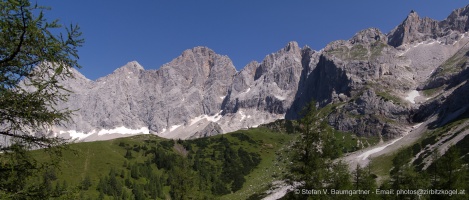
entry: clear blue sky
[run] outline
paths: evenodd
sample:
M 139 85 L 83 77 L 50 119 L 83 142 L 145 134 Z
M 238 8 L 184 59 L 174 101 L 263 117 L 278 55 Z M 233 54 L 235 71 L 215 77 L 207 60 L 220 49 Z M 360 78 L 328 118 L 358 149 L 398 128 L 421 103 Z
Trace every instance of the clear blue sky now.
M 122 0 L 37 0 L 38 4 L 50 6 L 52 10 L 46 12 L 46 17 L 50 19 L 57 18 L 64 24 L 77 23 L 81 28 L 86 42 L 79 52 L 80 58 L 79 62 L 83 67 L 80 71 L 87 77 L 93 80 L 106 75 L 130 61 L 136 60 L 146 69 L 156 69 L 180 55 L 182 51 L 198 46 L 206 46 L 213 49 L 216 53 L 229 56 L 238 70 L 242 69 L 247 63 L 253 60 L 262 61 L 265 56 L 282 48 L 290 41 L 297 41 L 300 46 L 307 45 L 317 50 L 321 49 L 329 42 L 341 39 L 348 39 L 360 30 L 371 27 L 375 27 L 386 33 L 402 22 L 413 8 L 421 17 L 426 16 L 439 20 L 445 19 L 451 11 L 469 4 L 469 2 L 453 0 L 449 1 L 437 0 L 428 1 L 408 0 L 385 1 L 377 0 L 331 0 L 327 1 L 313 0 L 187 0 L 138 0 L 134 1 Z

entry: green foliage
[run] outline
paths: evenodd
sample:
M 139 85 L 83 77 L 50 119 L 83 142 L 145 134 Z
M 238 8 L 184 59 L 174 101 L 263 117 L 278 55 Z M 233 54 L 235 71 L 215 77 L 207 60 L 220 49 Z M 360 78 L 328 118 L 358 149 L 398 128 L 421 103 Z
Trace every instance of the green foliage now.
M 380 42 L 374 42 L 376 43 L 372 44 L 371 49 L 371 58 L 369 59 L 374 59 L 382 55 L 383 49 L 388 46 L 386 43 Z
M 0 159 L 0 198 L 5 199 L 47 199 L 52 193 L 52 183 L 56 178 L 51 168 L 55 167 L 64 143 L 63 139 L 48 137 L 45 129 L 69 119 L 70 110 L 59 110 L 54 108 L 59 102 L 67 100 L 68 91 L 57 83 L 61 79 L 72 78 L 71 67 L 79 67 L 77 63 L 78 56 L 77 49 L 83 42 L 78 26 L 71 26 L 62 33 L 57 20 L 53 21 L 47 20 L 44 15 L 44 7 L 33 5 L 27 0 L 2 0 L 0 5 L 0 135 L 10 140 L 0 145 L 1 154 Z M 48 161 L 39 163 L 28 150 L 33 148 L 46 148 L 49 156 Z
M 87 175 L 82 181 L 80 187 L 80 189 L 84 190 L 88 190 L 92 185 L 92 183 L 91 178 Z
M 382 178 L 386 178 L 382 173 L 389 173 L 389 179 L 385 179 L 380 187 L 381 189 L 406 190 L 431 189 L 452 190 L 467 190 L 469 184 L 468 167 L 463 157 L 460 156 L 460 150 L 465 149 L 459 143 L 449 148 L 444 155 L 440 155 L 437 151 L 428 153 L 420 151 L 428 144 L 432 144 L 437 140 L 435 135 L 400 150 L 395 154 L 377 158 L 372 163 L 372 165 L 379 164 L 384 164 L 378 167 L 373 166 L 373 171 L 382 168 L 389 169 L 381 172 Z M 468 199 L 467 194 L 463 195 L 461 194 L 450 196 L 446 195 L 424 194 L 426 195 L 407 194 L 400 197 L 404 199 Z M 422 154 L 427 154 L 426 157 L 429 156 L 432 162 L 426 169 L 423 169 Z M 413 162 L 409 162 L 417 153 L 421 153 L 419 158 Z M 392 163 L 387 163 L 389 159 Z
M 342 46 L 336 49 L 326 52 L 327 53 L 334 55 L 342 59 L 349 60 L 371 60 L 375 59 L 381 55 L 384 48 L 388 46 L 387 44 L 380 42 L 376 42 L 374 43 L 369 47 L 359 44 L 354 45 L 350 49 L 346 47 Z
M 439 93 L 444 89 L 443 86 L 441 86 L 439 87 L 430 89 L 422 90 L 422 92 L 425 96 L 430 97 L 434 96 L 434 95 Z
M 349 53 L 351 58 L 351 59 L 358 60 L 364 60 L 368 59 L 368 49 L 366 48 L 362 45 L 356 45 L 351 48 Z
M 68 119 L 71 111 L 67 110 L 59 110 L 54 108 L 59 102 L 67 100 L 68 91 L 59 84 L 59 80 L 72 77 L 71 68 L 78 67 L 77 60 L 77 49 L 83 42 L 78 26 L 71 26 L 65 34 L 54 35 L 53 33 L 61 30 L 57 20 L 51 22 L 45 19 L 43 12 L 44 8 L 30 5 L 30 1 L 24 0 L 10 1 L 0 1 L 0 107 L 0 123 L 4 126 L 0 130 L 1 135 L 15 138 L 17 142 L 23 142 L 29 146 L 48 147 L 60 144 L 61 140 L 44 136 L 44 129 Z M 38 133 L 34 136 L 25 134 L 31 131 Z
M 333 159 L 340 158 L 343 149 L 337 141 L 334 135 L 328 129 L 327 122 L 323 118 L 331 111 L 327 108 L 318 110 L 314 101 L 305 107 L 302 113 L 302 117 L 299 122 L 302 129 L 301 139 L 294 145 L 294 152 L 293 163 L 290 168 L 290 171 L 293 175 L 292 180 L 300 182 L 304 182 L 303 188 L 326 189 L 351 189 L 351 182 L 350 175 L 347 169 L 347 165 L 341 162 L 333 162 Z M 334 197 L 323 193 L 321 198 L 332 198 Z
M 346 58 L 349 50 L 348 48 L 344 46 L 340 46 L 339 48 L 328 51 L 327 53 L 330 54 L 334 55 L 341 58 Z
M 150 135 L 144 135 L 107 141 L 73 144 L 69 146 L 75 153 L 68 150 L 63 152 L 62 168 L 68 169 L 56 174 L 56 179 L 50 181 L 52 197 L 59 199 L 65 196 L 81 196 L 85 198 L 98 199 L 191 199 L 245 199 L 256 192 L 263 192 L 262 188 L 251 189 L 247 182 L 251 184 L 262 185 L 277 179 L 271 174 L 275 172 L 278 176 L 282 171 L 278 165 L 274 165 L 275 152 L 281 147 L 288 144 L 293 135 L 272 132 L 264 127 L 206 138 L 185 141 L 181 140 L 177 141 L 163 139 Z M 31 152 L 38 158 L 46 158 L 43 150 Z M 184 156 L 178 152 L 183 148 L 188 153 Z M 67 188 L 63 188 L 64 179 L 67 183 Z M 54 177 L 50 171 L 46 177 Z M 266 167 L 273 172 L 266 173 Z M 262 180 L 262 184 L 256 182 Z
M 403 105 L 404 103 L 401 98 L 398 97 L 393 95 L 389 92 L 377 92 L 376 94 L 384 100 L 387 101 L 391 101 L 396 104 L 399 105 Z
M 435 76 L 438 76 L 452 74 L 459 72 L 463 69 L 466 64 L 468 59 L 467 52 L 467 48 L 461 48 L 459 51 L 447 60 L 437 69 L 437 73 L 435 73 Z
M 352 173 L 352 175 L 353 189 L 358 190 L 365 190 L 376 191 L 377 187 L 377 184 L 375 179 L 377 178 L 371 171 L 371 166 L 369 165 L 365 168 L 361 168 L 358 164 L 356 168 Z M 378 199 L 378 197 L 375 193 L 371 193 L 369 194 L 361 194 L 357 195 L 358 199 Z

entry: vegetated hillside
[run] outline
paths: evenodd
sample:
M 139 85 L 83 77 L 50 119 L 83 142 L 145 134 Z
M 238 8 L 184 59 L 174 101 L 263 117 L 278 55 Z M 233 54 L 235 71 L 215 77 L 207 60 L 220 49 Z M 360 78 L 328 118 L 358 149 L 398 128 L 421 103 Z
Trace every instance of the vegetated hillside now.
M 207 199 L 220 198 L 228 195 L 227 199 L 244 199 L 248 196 L 264 188 L 268 188 L 267 184 L 282 176 L 284 164 L 277 160 L 277 153 L 283 147 L 288 145 L 296 135 L 276 132 L 266 128 L 259 128 L 212 137 L 193 140 L 169 140 L 150 135 L 143 135 L 107 141 L 71 144 L 70 148 L 74 151 L 64 152 L 61 170 L 47 173 L 52 174 L 49 182 L 52 195 L 56 197 L 70 195 L 86 199 L 117 199 L 166 199 L 170 197 L 174 199 L 188 198 L 199 199 Z M 43 155 L 42 151 L 37 151 L 38 156 Z
M 250 197 L 255 199 L 266 195 L 265 191 L 272 187 L 272 181 L 281 181 L 291 175 L 286 167 L 291 161 L 291 146 L 297 139 L 298 133 L 303 131 L 296 121 L 280 120 L 261 127 L 247 130 L 242 130 L 227 134 L 191 140 L 170 140 L 151 135 L 143 135 L 106 141 L 101 141 L 70 144 L 70 150 L 64 151 L 60 170 L 48 170 L 42 178 L 45 184 L 49 184 L 51 195 L 55 198 L 103 199 L 165 199 L 169 197 L 173 199 L 191 198 L 196 199 L 246 199 Z M 337 139 L 337 151 L 345 153 L 376 144 L 377 140 L 356 137 L 350 134 L 340 132 L 328 127 L 328 131 Z M 47 158 L 42 150 L 34 152 L 35 156 Z

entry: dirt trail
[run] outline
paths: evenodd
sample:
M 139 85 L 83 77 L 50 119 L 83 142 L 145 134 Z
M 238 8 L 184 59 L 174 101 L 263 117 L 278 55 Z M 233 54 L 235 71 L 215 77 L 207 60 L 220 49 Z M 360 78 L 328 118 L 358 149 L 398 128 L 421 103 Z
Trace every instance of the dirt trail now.
M 82 174 L 82 178 L 84 179 L 87 172 L 89 163 L 90 151 L 89 146 L 87 149 L 86 157 L 84 165 L 84 170 Z

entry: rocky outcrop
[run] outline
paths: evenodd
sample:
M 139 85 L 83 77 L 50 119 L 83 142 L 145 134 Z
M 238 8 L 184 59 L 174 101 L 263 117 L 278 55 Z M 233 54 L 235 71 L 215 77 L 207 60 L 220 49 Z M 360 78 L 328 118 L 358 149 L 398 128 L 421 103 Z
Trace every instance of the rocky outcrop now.
M 264 123 L 271 122 L 279 118 L 284 118 L 285 113 L 291 106 L 298 88 L 299 79 L 303 70 L 301 49 L 296 42 L 290 42 L 284 48 L 277 52 L 266 56 L 262 63 L 253 62 L 249 64 L 242 70 L 233 77 L 233 84 L 226 99 L 223 113 L 225 116 L 220 122 L 224 130 L 231 131 L 246 127 L 250 127 L 257 126 Z
M 389 45 L 396 47 L 414 42 L 421 41 L 436 37 L 441 31 L 439 25 L 438 21 L 428 18 L 420 18 L 415 11 L 411 11 L 407 18 L 401 24 L 391 31 L 388 37 Z
M 469 4 L 468 6 L 454 10 L 446 19 L 441 22 L 440 21 L 440 25 L 444 30 L 442 31 L 454 30 L 452 31 L 457 31 L 461 33 L 467 32 L 469 29 L 469 19 L 468 21 L 469 13 Z
M 426 17 L 421 19 L 415 11 L 411 11 L 407 18 L 399 25 L 388 34 L 389 45 L 396 47 L 407 44 L 424 41 L 426 40 L 439 38 L 453 34 L 454 32 L 463 33 L 467 32 L 469 29 L 469 6 L 454 10 L 445 20 L 441 21 L 437 21 Z M 446 43 L 451 43 L 455 41 L 455 39 L 447 36 L 446 40 L 452 40 L 450 41 L 446 41 Z
M 194 139 L 203 137 L 207 137 L 216 135 L 224 133 L 220 126 L 216 123 L 214 122 L 210 122 L 205 128 L 199 131 L 197 131 L 191 135 L 188 139 Z
M 387 44 L 387 37 L 377 29 L 371 28 L 359 32 L 349 40 L 336 42 L 327 45 L 324 51 L 310 76 L 305 80 L 305 88 L 309 88 L 306 99 L 314 99 L 322 106 L 331 103 L 341 105 L 328 116 L 329 124 L 339 130 L 366 136 L 378 136 L 387 139 L 399 136 L 406 125 L 410 108 L 399 96 L 401 92 L 409 90 L 413 86 L 412 72 L 408 70 L 407 61 L 397 56 L 398 51 Z

